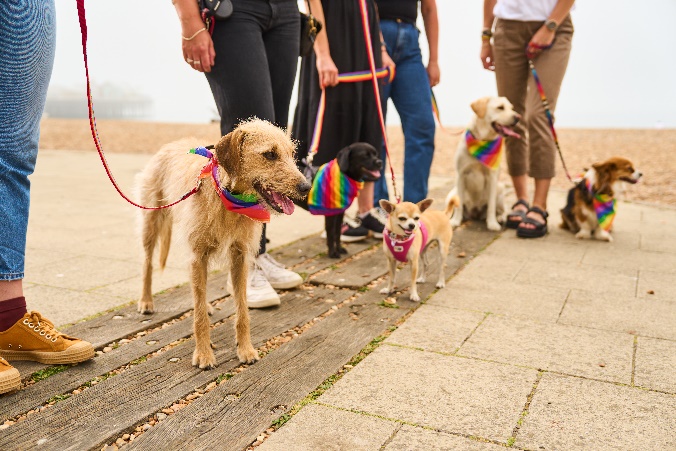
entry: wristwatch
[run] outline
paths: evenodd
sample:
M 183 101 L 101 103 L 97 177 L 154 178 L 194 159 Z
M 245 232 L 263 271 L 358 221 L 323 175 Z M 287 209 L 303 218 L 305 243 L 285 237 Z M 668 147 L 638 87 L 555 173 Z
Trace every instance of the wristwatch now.
M 549 30 L 553 32 L 556 32 L 558 28 L 559 24 L 555 21 L 550 19 L 545 22 L 545 27 Z

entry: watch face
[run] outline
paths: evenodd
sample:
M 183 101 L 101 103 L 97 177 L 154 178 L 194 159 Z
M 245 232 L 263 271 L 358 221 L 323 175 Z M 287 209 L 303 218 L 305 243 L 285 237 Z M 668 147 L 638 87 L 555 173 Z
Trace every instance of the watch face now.
M 558 26 L 556 22 L 552 21 L 548 21 L 546 24 L 546 26 L 549 30 L 553 31 L 557 31 L 556 30 Z

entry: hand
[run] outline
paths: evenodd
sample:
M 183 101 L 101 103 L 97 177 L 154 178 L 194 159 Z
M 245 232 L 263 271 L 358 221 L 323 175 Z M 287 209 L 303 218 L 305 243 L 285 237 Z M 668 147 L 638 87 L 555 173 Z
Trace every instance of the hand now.
M 202 31 L 192 39 L 188 41 L 184 40 L 182 47 L 184 60 L 195 70 L 201 72 L 210 72 L 215 60 L 215 52 L 212 39 L 208 31 Z M 186 34 L 186 30 L 184 30 L 184 36 L 190 36 L 197 30 L 192 30 L 191 34 Z
M 383 67 L 388 67 L 392 73 L 395 71 L 396 65 L 389 55 L 385 47 L 381 47 L 382 49 L 382 63 Z
M 526 50 L 528 58 L 532 59 L 539 55 L 542 51 L 547 49 L 551 46 L 553 41 L 555 37 L 555 32 L 550 30 L 543 25 L 533 36 L 530 41 Z
M 495 67 L 493 53 L 493 49 L 491 43 L 488 41 L 483 41 L 482 44 L 480 56 L 484 69 L 494 71 Z
M 316 66 L 319 77 L 319 84 L 321 89 L 336 86 L 339 82 L 338 77 L 339 73 L 335 64 L 330 55 L 324 56 L 317 55 Z
M 429 62 L 427 68 L 427 72 L 429 80 L 430 87 L 435 87 L 440 81 L 440 69 L 438 63 L 434 62 Z

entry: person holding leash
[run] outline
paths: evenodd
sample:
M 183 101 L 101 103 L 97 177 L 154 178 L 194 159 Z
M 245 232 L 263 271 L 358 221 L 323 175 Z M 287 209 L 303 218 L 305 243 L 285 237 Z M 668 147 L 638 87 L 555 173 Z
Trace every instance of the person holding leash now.
M 202 19 L 196 0 L 173 0 L 181 23 L 184 61 L 192 68 L 205 74 L 221 117 L 221 134 L 225 135 L 233 130 L 239 122 L 254 116 L 282 127 L 287 127 L 290 101 L 296 73 L 299 46 L 300 24 L 297 0 L 232 0 L 233 10 L 231 16 L 223 20 L 216 20 L 211 35 Z M 266 252 L 266 230 L 264 226 L 258 255 L 248 277 L 247 290 L 248 305 L 252 308 L 261 308 L 280 304 L 280 298 L 274 289 L 290 289 L 303 283 L 301 275 L 286 269 Z
M 300 159 L 307 154 L 312 138 L 322 89 L 326 88 L 326 103 L 322 133 L 317 153 L 314 158 L 313 165 L 319 166 L 335 158 L 339 150 L 356 142 L 366 142 L 378 149 L 382 144 L 382 133 L 379 122 L 378 107 L 372 84 L 368 82 L 339 84 L 338 74 L 366 70 L 370 67 L 362 25 L 359 1 L 309 0 L 312 13 L 324 26 L 317 36 L 314 46 L 314 52 L 302 60 L 299 86 L 298 103 L 294 117 L 292 134 L 299 142 L 297 154 Z M 374 209 L 374 182 L 366 182 L 358 194 L 359 220 L 355 223 L 348 222 L 342 227 L 341 240 L 346 241 L 355 241 L 364 239 L 370 234 L 381 238 L 384 224 Z M 374 0 L 367 0 L 367 4 L 370 31 L 376 67 L 386 66 L 394 68 L 394 64 L 384 48 L 379 44 L 382 40 Z
M 390 97 L 400 117 L 405 140 L 403 201 L 416 203 L 426 198 L 428 193 L 428 183 L 434 151 L 435 126 L 430 89 L 440 82 L 440 71 L 438 61 L 438 49 L 439 27 L 436 0 L 376 0 L 380 17 L 380 25 L 384 40 L 381 44 L 392 58 L 397 68 L 397 75 L 391 84 L 382 86 L 382 104 L 385 115 L 387 110 L 387 102 Z M 418 10 L 419 3 L 427 38 L 429 50 L 429 59 L 426 68 L 423 63 L 419 40 L 420 32 L 416 26 Z M 381 177 L 375 184 L 375 205 L 377 206 L 380 199 L 389 199 L 384 168 Z M 383 148 L 382 159 L 386 162 L 386 154 Z
M 547 232 L 547 198 L 551 180 L 555 174 L 556 148 L 545 112 L 529 68 L 528 58 L 533 60 L 553 112 L 555 107 L 570 55 L 573 32 L 573 25 L 569 14 L 575 0 L 484 0 L 484 19 L 482 35 L 481 59 L 484 69 L 495 70 L 498 95 L 507 97 L 524 119 L 516 125 L 515 130 L 521 135 L 521 139 L 506 137 L 506 153 L 508 168 L 515 189 L 517 200 L 507 218 L 507 227 L 517 229 L 517 236 L 524 238 L 535 238 L 544 236 Z M 528 203 L 528 175 L 534 179 L 534 192 L 532 204 Z
M 30 183 L 28 176 L 33 173 L 37 159 L 40 124 L 53 65 L 56 40 L 54 0 L 17 0 L 0 3 L 0 196 L 1 200 L 0 213 L 0 395 L 17 389 L 22 385 L 19 373 L 7 360 L 30 360 L 53 364 L 65 364 L 81 362 L 95 356 L 91 343 L 61 334 L 52 323 L 36 311 L 27 312 L 23 288 L 27 228 L 30 198 Z

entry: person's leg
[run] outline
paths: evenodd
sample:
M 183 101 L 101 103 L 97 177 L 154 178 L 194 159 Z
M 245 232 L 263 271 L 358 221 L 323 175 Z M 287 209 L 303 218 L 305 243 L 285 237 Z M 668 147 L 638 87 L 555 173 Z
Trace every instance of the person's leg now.
M 496 24 L 494 39 L 494 46 L 495 70 L 498 95 L 506 97 L 514 106 L 514 110 L 524 117 L 513 129 L 522 136 L 520 140 L 510 137 L 505 138 L 506 156 L 508 171 L 511 176 L 517 199 L 522 202 L 514 204 L 512 214 L 508 215 L 507 222 L 512 224 L 516 227 L 527 210 L 528 200 L 527 178 L 528 168 L 528 137 L 526 107 L 527 84 L 529 75 L 529 69 L 525 54 L 525 47 L 534 33 L 526 22 L 499 19 Z
M 415 203 L 427 198 L 429 177 L 434 151 L 434 140 L 436 128 L 433 115 L 429 79 L 422 61 L 422 57 L 419 45 L 419 31 L 412 25 L 400 23 L 401 31 L 399 38 L 400 55 L 397 64 L 397 75 L 398 83 L 392 94 L 392 99 L 401 119 L 405 142 L 404 175 L 404 187 L 403 200 Z
M 38 150 L 39 128 L 54 60 L 55 40 L 55 9 L 53 0 L 27 0 L 20 3 L 21 9 L 0 4 L 0 70 L 0 197 L 3 201 L 0 210 L 0 310 L 0 394 L 20 387 L 18 373 L 5 360 L 33 360 L 45 363 L 75 363 L 94 357 L 94 350 L 90 343 L 65 336 L 56 330 L 52 324 L 37 312 L 27 312 L 22 283 L 24 276 L 26 237 L 30 198 L 30 183 L 28 177 L 34 171 Z
M 547 208 L 547 198 L 551 181 L 555 174 L 557 151 L 543 105 L 533 77 L 529 77 L 529 86 L 526 109 L 528 118 L 530 156 L 529 175 L 534 178 L 534 196 L 532 205 L 546 212 Z M 569 17 L 561 24 L 552 48 L 541 53 L 534 62 L 541 83 L 549 104 L 550 111 L 554 114 L 561 86 L 566 70 L 571 50 L 573 30 L 572 23 Z M 532 211 L 526 215 L 541 223 L 546 222 L 540 213 Z M 526 223 L 521 226 L 528 229 L 535 229 L 535 225 L 531 223 Z

